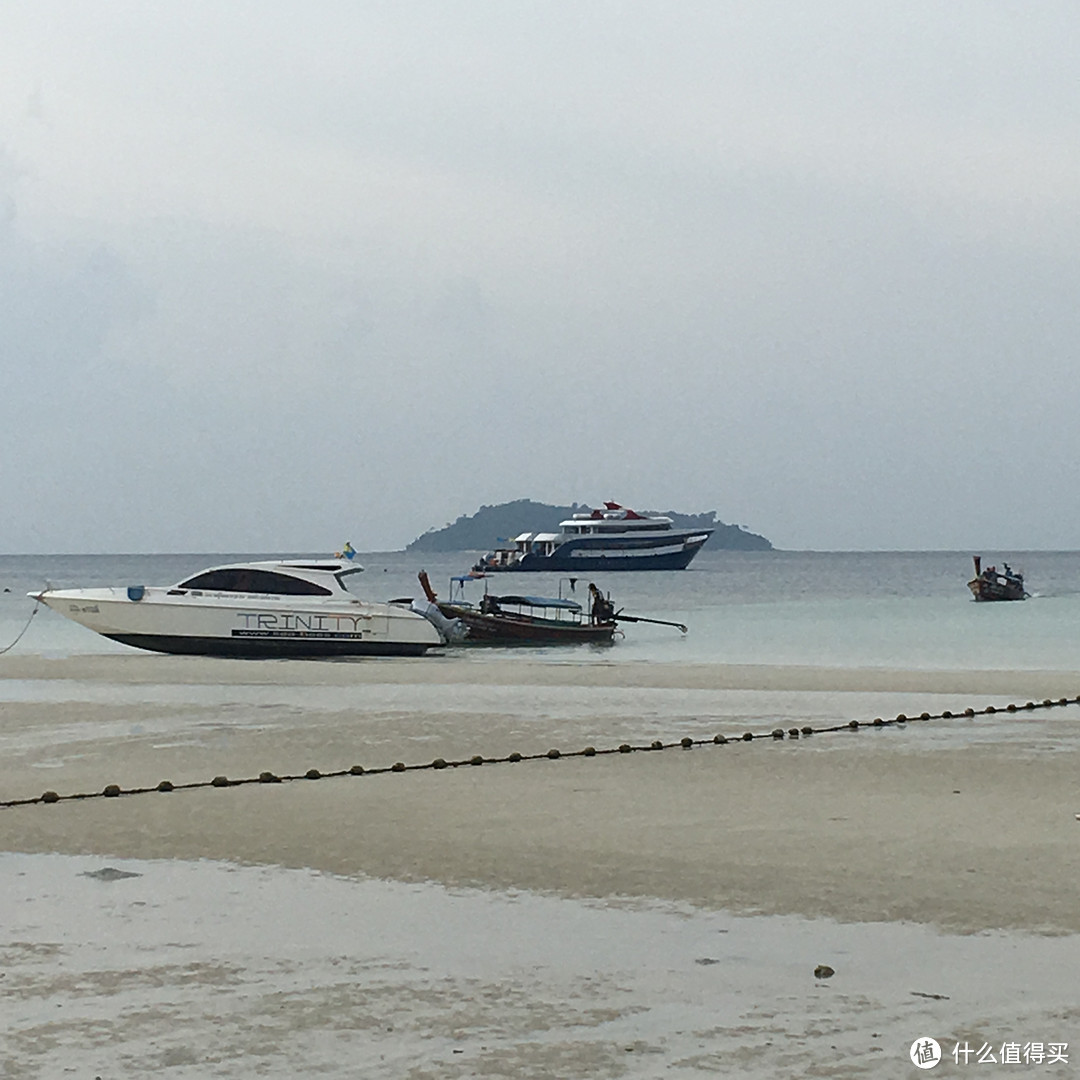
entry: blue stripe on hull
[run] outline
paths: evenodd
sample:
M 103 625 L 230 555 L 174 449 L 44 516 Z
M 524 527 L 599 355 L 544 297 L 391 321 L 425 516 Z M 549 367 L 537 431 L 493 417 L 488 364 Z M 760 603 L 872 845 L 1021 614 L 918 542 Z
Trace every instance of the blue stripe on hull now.
M 520 564 L 510 569 L 525 571 L 622 571 L 677 570 L 685 569 L 696 554 L 700 547 L 655 555 L 600 556 L 571 555 L 558 550 L 550 556 L 530 554 L 522 558 Z

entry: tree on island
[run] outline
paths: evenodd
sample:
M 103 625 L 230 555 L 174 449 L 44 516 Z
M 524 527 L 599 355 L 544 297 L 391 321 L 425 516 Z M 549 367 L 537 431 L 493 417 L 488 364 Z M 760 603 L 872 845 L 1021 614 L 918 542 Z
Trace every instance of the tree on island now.
M 441 529 L 432 528 L 406 546 L 406 551 L 417 552 L 487 551 L 500 546 L 506 546 L 513 537 L 524 532 L 557 532 L 561 521 L 568 519 L 575 513 L 587 512 L 593 508 L 583 505 L 557 506 L 522 499 L 497 505 L 483 505 L 474 515 L 463 515 Z M 698 528 L 715 530 L 705 546 L 714 549 L 739 550 L 772 550 L 770 541 L 737 525 L 730 525 L 716 520 L 716 511 L 694 514 L 685 514 L 673 511 L 663 511 L 680 528 Z

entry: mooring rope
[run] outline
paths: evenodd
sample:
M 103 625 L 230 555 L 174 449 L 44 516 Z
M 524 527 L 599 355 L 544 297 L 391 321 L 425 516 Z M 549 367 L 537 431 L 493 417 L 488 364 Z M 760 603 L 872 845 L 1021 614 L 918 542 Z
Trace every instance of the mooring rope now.
M 7 653 L 16 646 L 29 627 L 41 604 L 40 598 L 38 596 L 35 600 L 35 605 L 25 625 L 10 645 L 0 650 L 0 655 Z
M 430 762 L 410 764 L 399 761 L 391 765 L 371 768 L 356 764 L 346 769 L 327 771 L 312 768 L 301 774 L 278 775 L 268 771 L 261 772 L 257 777 L 234 779 L 219 775 L 210 780 L 177 784 L 165 779 L 153 787 L 123 788 L 117 784 L 108 784 L 102 791 L 62 795 L 50 789 L 38 797 L 0 801 L 0 808 L 142 794 L 153 792 L 165 793 L 208 787 L 233 787 L 252 784 L 276 784 L 285 782 L 351 776 L 369 776 L 427 770 L 437 771 L 459 767 L 598 756 L 724 745 L 735 742 L 795 740 L 816 735 L 872 728 L 876 730 L 913 723 L 945 719 L 972 719 L 977 716 L 1029 711 L 1080 704 L 1079 696 L 1075 698 L 1046 699 L 1040 703 L 1029 701 L 1022 705 L 1011 703 L 1002 707 L 990 705 L 978 710 L 969 707 L 959 714 L 946 710 L 936 714 L 926 712 L 910 717 L 902 713 L 891 719 L 876 718 L 871 722 L 854 720 L 826 727 L 805 726 L 773 729 L 767 732 L 746 732 L 738 736 L 715 735 L 710 738 L 695 739 L 686 736 L 671 742 L 656 740 L 647 745 L 622 744 L 601 749 L 591 746 L 575 751 L 550 750 L 533 754 L 511 753 L 503 757 L 486 757 L 479 754 L 457 760 L 437 758 Z

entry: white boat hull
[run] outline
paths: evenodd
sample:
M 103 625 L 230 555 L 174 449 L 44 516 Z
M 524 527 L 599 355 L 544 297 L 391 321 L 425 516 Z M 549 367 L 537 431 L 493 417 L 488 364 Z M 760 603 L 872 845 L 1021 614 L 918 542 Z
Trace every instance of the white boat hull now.
M 443 643 L 437 631 L 426 619 L 404 608 L 352 599 L 326 599 L 295 596 L 178 593 L 176 589 L 152 588 L 129 590 L 122 588 L 47 590 L 37 597 L 56 612 L 114 641 L 157 652 L 253 658 L 324 657 L 379 655 L 419 655 Z

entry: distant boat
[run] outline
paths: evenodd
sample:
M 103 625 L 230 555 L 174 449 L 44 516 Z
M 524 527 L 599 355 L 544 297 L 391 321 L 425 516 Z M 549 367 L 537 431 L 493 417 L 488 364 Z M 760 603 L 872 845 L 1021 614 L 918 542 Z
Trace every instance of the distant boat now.
M 686 568 L 714 530 L 710 528 L 677 529 L 669 516 L 640 514 L 613 502 L 605 502 L 605 508 L 578 513 L 560 523 L 558 533 L 523 533 L 513 538 L 513 547 L 497 549 L 485 555 L 473 568 L 476 572 L 515 571 L 551 571 L 577 573 L 618 570 L 669 570 Z
M 984 571 L 981 566 L 981 556 L 973 556 L 975 571 L 975 577 L 967 583 L 976 601 L 1010 601 L 1026 599 L 1029 594 L 1025 591 L 1023 574 L 1012 570 L 1008 563 L 1003 563 L 1000 571 L 994 566 L 987 567 Z

